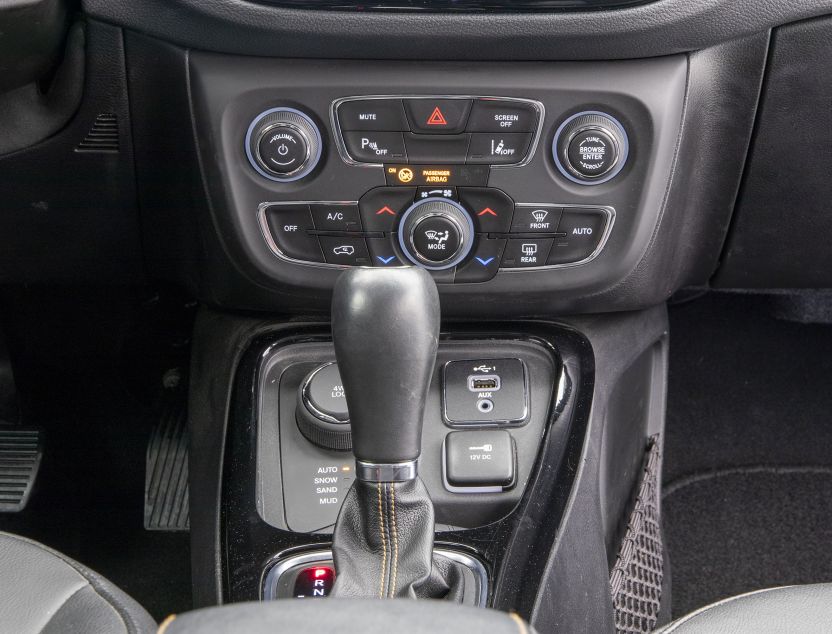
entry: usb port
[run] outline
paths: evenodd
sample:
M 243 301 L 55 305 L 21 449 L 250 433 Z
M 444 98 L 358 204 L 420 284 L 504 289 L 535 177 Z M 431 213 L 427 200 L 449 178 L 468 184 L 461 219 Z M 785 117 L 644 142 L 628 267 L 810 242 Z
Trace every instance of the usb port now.
M 501 386 L 500 377 L 496 375 L 473 375 L 468 377 L 468 389 L 473 392 L 491 391 L 495 391 L 499 390 Z

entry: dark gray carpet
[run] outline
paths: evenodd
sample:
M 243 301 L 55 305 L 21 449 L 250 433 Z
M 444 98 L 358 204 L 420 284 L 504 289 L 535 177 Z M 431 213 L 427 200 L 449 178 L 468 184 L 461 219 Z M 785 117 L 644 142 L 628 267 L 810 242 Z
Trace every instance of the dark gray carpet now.
M 666 535 L 672 563 L 673 587 L 673 614 L 677 617 L 716 600 L 761 588 L 832 580 L 832 468 L 804 469 L 793 467 L 778 471 L 766 467 L 744 471 L 723 471 L 680 481 L 665 494 L 664 505 Z
M 673 614 L 677 617 L 709 602 L 746 591 L 783 584 L 832 581 L 832 352 L 832 326 L 776 320 L 778 301 L 754 296 L 710 294 L 701 299 L 670 309 L 671 348 L 664 472 L 664 517 L 673 574 Z

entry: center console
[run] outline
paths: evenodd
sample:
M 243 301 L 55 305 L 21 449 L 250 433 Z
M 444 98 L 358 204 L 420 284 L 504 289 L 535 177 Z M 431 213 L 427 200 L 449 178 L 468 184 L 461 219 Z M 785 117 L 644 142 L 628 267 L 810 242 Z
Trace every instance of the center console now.
M 712 152 L 723 127 L 752 128 L 743 106 L 753 102 L 754 45 L 692 55 L 609 62 L 492 62 L 275 59 L 189 51 L 186 62 L 188 110 L 207 204 L 198 221 L 203 257 L 199 281 L 211 301 L 197 326 L 192 402 L 193 521 L 195 550 L 195 568 L 206 602 L 326 597 L 338 583 L 338 518 L 357 482 L 352 410 L 329 316 L 333 289 L 346 272 L 415 266 L 428 272 L 437 288 L 444 320 L 425 398 L 418 470 L 435 514 L 433 563 L 462 571 L 461 602 L 517 612 L 543 631 L 615 631 L 618 618 L 656 625 L 668 586 L 658 517 L 667 350 L 666 298 L 687 279 L 707 279 L 721 245 L 703 237 L 709 225 L 723 228 L 741 148 L 730 144 Z M 364 326 L 361 338 L 377 372 L 398 360 L 385 341 L 395 327 L 406 342 L 409 320 L 379 318 Z M 714 70 L 735 66 L 749 69 L 737 102 L 721 101 Z M 720 127 L 696 124 L 717 102 L 721 107 Z M 364 388 L 362 406 L 379 406 L 387 392 Z

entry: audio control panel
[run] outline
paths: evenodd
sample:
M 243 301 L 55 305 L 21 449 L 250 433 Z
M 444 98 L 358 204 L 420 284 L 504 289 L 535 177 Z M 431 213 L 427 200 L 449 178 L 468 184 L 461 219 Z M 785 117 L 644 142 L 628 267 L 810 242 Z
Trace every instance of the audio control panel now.
M 667 258 L 673 254 L 653 248 L 672 184 L 683 115 L 687 68 L 686 57 L 611 63 L 478 63 L 251 59 L 194 52 L 190 59 L 194 128 L 211 216 L 199 224 L 207 250 L 203 277 L 215 302 L 239 308 L 328 310 L 328 294 L 345 266 L 419 266 L 429 271 L 440 286 L 446 315 L 545 314 L 563 310 L 620 310 L 665 298 L 666 292 L 639 274 L 649 258 Z

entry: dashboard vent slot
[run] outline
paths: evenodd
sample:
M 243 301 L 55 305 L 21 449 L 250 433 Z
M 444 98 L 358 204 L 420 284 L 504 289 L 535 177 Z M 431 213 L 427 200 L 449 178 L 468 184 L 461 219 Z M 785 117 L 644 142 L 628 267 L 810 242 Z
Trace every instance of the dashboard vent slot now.
M 74 150 L 77 152 L 108 153 L 119 153 L 119 136 L 118 119 L 115 114 L 102 113 L 97 116 L 90 130 L 85 137 Z

